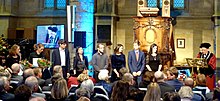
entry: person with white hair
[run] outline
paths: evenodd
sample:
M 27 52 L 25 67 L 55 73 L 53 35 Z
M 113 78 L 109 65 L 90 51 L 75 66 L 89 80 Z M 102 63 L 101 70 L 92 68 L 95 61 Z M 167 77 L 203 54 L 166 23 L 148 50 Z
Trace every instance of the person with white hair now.
M 8 90 L 10 85 L 9 86 L 9 82 L 7 78 L 8 77 L 2 76 L 4 77 L 0 77 L 0 99 L 4 101 L 13 101 L 15 97 L 14 94 L 8 93 L 7 90 Z
M 179 96 L 180 94 L 181 100 L 182 101 L 191 101 L 193 98 L 193 94 L 194 96 L 192 89 L 188 86 L 182 86 L 178 92 Z
M 173 86 L 169 85 L 166 83 L 165 82 L 164 78 L 165 79 L 164 73 L 160 71 L 157 71 L 157 73 L 156 71 L 154 75 L 157 82 L 160 87 L 161 91 L 161 97 L 163 97 L 163 95 L 167 92 L 175 92 L 175 88 Z
M 92 81 L 93 80 L 87 79 L 89 80 L 86 80 L 82 82 L 80 87 L 85 88 L 90 92 L 90 100 L 93 101 L 102 101 L 100 99 L 96 98 L 95 99 L 96 93 L 94 91 L 94 85 Z
M 109 80 L 108 72 L 109 74 L 108 70 L 100 70 L 99 74 L 98 75 L 99 81 L 94 85 L 97 86 L 103 86 L 103 88 L 109 93 L 107 94 L 111 94 L 112 88 L 112 87 L 109 83 L 108 84 Z
M 25 81 L 25 85 L 26 85 L 31 88 L 32 91 L 32 95 L 30 96 L 35 97 L 40 97 L 45 98 L 46 97 L 45 94 L 37 92 L 39 91 L 39 87 L 37 78 L 33 76 L 28 77 Z
M 16 63 L 15 63 L 13 64 L 12 64 L 11 68 L 12 70 L 11 81 L 18 81 L 19 83 L 19 84 L 23 82 L 23 77 L 20 75 L 18 75 L 20 71 L 20 64 Z

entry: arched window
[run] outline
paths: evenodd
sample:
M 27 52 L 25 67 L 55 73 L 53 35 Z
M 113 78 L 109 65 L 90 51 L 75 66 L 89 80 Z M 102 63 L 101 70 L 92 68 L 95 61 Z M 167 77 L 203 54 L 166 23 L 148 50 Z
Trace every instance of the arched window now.
M 170 0 L 170 2 L 171 8 L 176 9 L 184 9 L 185 4 L 184 6 L 184 0 Z M 162 0 L 146 0 L 147 2 L 147 6 L 150 7 L 157 7 L 162 8 Z
M 46 9 L 66 9 L 67 1 L 68 0 L 45 0 L 44 5 Z

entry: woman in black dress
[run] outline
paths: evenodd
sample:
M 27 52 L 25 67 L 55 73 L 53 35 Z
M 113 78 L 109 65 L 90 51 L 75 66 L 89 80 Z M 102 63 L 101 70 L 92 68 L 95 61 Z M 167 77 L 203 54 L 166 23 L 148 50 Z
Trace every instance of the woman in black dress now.
M 6 59 L 6 67 L 7 67 L 11 68 L 12 64 L 17 63 L 19 63 L 21 60 L 20 46 L 19 46 L 15 44 L 16 45 L 13 45 L 9 51 L 9 54 Z
M 37 44 L 33 44 L 35 45 L 33 46 L 35 51 L 31 53 L 30 52 L 29 61 L 32 65 L 33 63 L 33 58 L 45 58 L 44 53 L 43 55 L 44 45 L 40 43 Z
M 121 44 L 117 44 L 117 45 L 114 50 L 114 54 L 111 56 L 112 70 L 113 70 L 112 73 L 111 78 L 111 82 L 113 82 L 117 80 L 118 80 L 120 75 L 119 74 L 119 70 L 124 67 L 126 66 L 125 54 L 124 56 L 123 51 L 123 45 Z
M 88 69 L 88 60 L 86 56 L 84 56 L 83 49 L 82 47 L 77 47 L 76 50 L 76 54 L 74 58 L 74 60 L 73 67 L 75 71 L 76 69 L 76 76 L 79 77 L 77 76 L 83 72 L 87 71 Z
M 156 44 L 152 44 L 150 47 L 150 49 L 149 53 L 146 58 L 146 66 L 148 71 L 152 71 L 156 72 L 157 71 L 161 71 L 162 65 L 161 61 L 160 56 L 157 52 L 158 50 L 158 46 Z

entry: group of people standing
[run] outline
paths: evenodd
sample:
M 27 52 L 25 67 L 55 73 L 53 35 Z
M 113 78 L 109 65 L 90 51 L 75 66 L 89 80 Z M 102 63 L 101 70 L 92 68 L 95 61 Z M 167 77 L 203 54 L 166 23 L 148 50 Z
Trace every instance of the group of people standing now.
M 139 49 L 140 47 L 140 43 L 137 39 L 133 43 L 133 50 L 129 51 L 128 54 L 128 65 L 130 72 L 134 77 L 134 79 L 138 85 L 142 80 L 142 75 L 146 71 L 154 71 L 154 72 L 163 70 L 162 69 L 162 62 L 159 54 L 158 53 L 158 47 L 155 43 L 150 46 L 149 52 L 147 55 Z M 124 46 L 121 44 L 117 44 L 115 48 L 114 49 L 114 53 L 109 55 L 105 51 L 105 46 L 102 44 L 98 44 L 97 47 L 97 52 L 94 54 L 90 63 L 94 68 L 94 77 L 98 82 L 98 74 L 102 69 L 106 69 L 110 70 L 111 80 L 112 83 L 120 78 L 119 70 L 126 67 L 126 58 L 123 52 Z M 62 66 L 63 74 L 64 78 L 65 78 L 69 75 L 70 65 L 70 58 L 68 49 L 66 49 L 66 41 L 61 39 L 58 43 L 59 44 L 59 48 L 53 50 L 52 55 L 52 67 L 56 65 L 58 65 Z M 214 83 L 214 72 L 216 68 L 216 58 L 214 54 L 209 51 L 209 47 L 212 46 L 208 43 L 202 43 L 200 46 L 200 50 L 201 50 L 197 57 L 198 58 L 202 58 L 206 59 L 208 64 L 208 68 L 204 70 L 205 69 L 201 69 L 200 72 L 206 75 L 207 75 L 207 80 L 210 80 L 212 86 Z M 87 73 L 88 71 L 88 64 L 89 66 L 88 58 L 84 55 L 83 48 L 81 47 L 77 47 L 76 52 L 73 63 L 73 68 L 75 71 L 75 75 L 77 76 L 82 73 Z M 20 47 L 17 45 L 13 45 L 10 50 L 8 56 L 6 60 L 6 67 L 10 67 L 14 63 L 19 63 L 21 60 Z M 44 45 L 40 43 L 35 45 L 34 46 L 35 51 L 31 53 L 28 60 L 29 60 L 30 64 L 33 64 L 33 58 L 45 58 L 45 57 L 44 53 L 43 55 Z M 51 76 L 53 72 L 50 72 Z M 109 67 L 112 69 L 108 69 Z
M 157 52 L 157 48 L 158 48 L 156 44 L 152 44 L 150 48 L 149 54 L 146 56 L 145 57 L 145 53 L 140 50 L 140 42 L 137 40 L 135 40 L 133 44 L 133 50 L 129 51 L 128 54 L 128 64 L 130 71 L 137 83 L 138 85 L 142 80 L 142 76 L 143 72 L 148 71 L 160 71 L 162 67 L 162 62 L 161 62 L 159 54 Z M 95 78 L 97 78 L 97 76 L 100 70 L 109 68 L 108 67 L 109 63 L 111 64 L 112 71 L 111 76 L 111 82 L 117 81 L 119 77 L 120 79 L 119 71 L 121 68 L 125 68 L 126 66 L 126 58 L 124 54 L 123 53 L 123 48 L 124 48 L 122 44 L 117 44 L 117 45 L 114 49 L 114 53 L 108 57 L 107 54 L 104 53 L 104 45 L 102 44 L 98 44 L 97 47 L 98 51 L 93 56 L 91 63 L 94 68 L 95 72 Z

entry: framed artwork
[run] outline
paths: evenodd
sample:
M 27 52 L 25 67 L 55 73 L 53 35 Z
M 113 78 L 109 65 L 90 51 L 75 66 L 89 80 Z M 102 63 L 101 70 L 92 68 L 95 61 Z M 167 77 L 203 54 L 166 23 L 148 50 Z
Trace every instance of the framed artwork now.
M 177 39 L 177 48 L 185 48 L 185 39 L 181 38 Z

